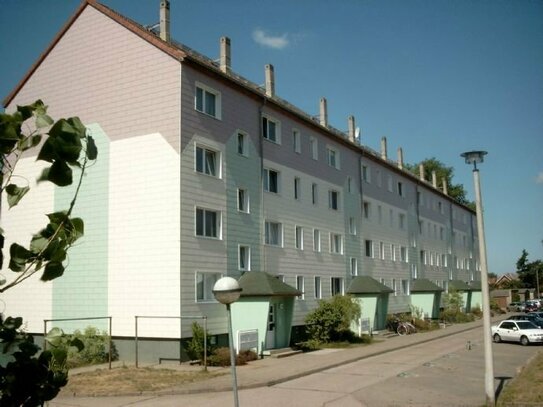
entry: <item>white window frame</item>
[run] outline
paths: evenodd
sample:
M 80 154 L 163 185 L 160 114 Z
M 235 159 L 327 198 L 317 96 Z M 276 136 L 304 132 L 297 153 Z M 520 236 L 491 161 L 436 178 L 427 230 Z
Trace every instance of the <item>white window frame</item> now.
M 212 292 L 215 282 L 219 279 L 223 277 L 223 273 L 209 272 L 203 272 L 195 271 L 195 302 L 200 303 L 210 303 L 217 302 Z M 199 282 L 199 276 L 202 276 L 202 296 L 200 299 L 198 286 Z M 211 276 L 215 276 L 212 282 L 209 281 L 203 278 L 204 275 Z M 208 287 L 207 285 L 211 285 Z
M 263 171 L 263 187 L 265 192 L 279 194 L 281 189 L 280 176 L 280 172 L 274 169 L 268 168 L 264 168 Z M 271 177 L 271 173 L 275 173 L 276 175 L 276 190 L 272 190 L 270 189 L 271 185 L 270 181 Z
M 236 132 L 237 152 L 238 154 L 244 157 L 248 157 L 249 155 L 249 149 L 248 136 L 245 132 L 237 130 L 239 131 Z M 241 138 L 241 143 L 240 141 Z M 241 147 L 241 152 L 240 150 Z
M 381 260 L 385 260 L 385 245 L 383 241 L 379 242 L 379 257 Z
M 294 199 L 296 200 L 300 200 L 301 198 L 301 179 L 298 177 L 294 177 Z
M 397 187 L 398 195 L 401 197 L 405 197 L 405 192 L 403 182 L 399 181 L 397 183 Z
M 402 279 L 401 282 L 401 291 L 402 295 L 409 296 L 410 294 L 410 289 L 409 280 L 407 279 Z
M 314 298 L 317 299 L 321 299 L 322 297 L 322 284 L 321 277 L 319 276 L 315 276 L 314 279 Z
M 304 228 L 301 226 L 296 225 L 295 228 L 295 245 L 296 249 L 300 250 L 304 250 Z
M 331 296 L 338 295 L 344 295 L 344 279 L 341 277 L 331 277 L 330 282 L 331 285 L 330 286 Z M 339 292 L 335 293 L 334 292 L 334 281 L 339 281 L 340 283 L 340 288 Z
M 251 247 L 248 245 L 244 245 L 240 244 L 239 246 L 238 244 L 238 270 L 245 271 L 250 271 L 251 269 Z M 242 249 L 244 249 L 245 253 L 245 257 L 243 260 L 245 264 L 245 267 L 242 266 Z
M 334 254 L 338 254 L 342 255 L 343 253 L 343 236 L 340 234 L 332 232 L 330 232 L 330 241 L 329 239 L 330 247 L 330 253 Z
M 358 259 L 355 257 L 351 257 L 350 260 L 350 272 L 351 276 L 357 276 L 358 274 Z
M 364 242 L 364 253 L 366 257 L 370 258 L 374 258 L 374 251 L 373 240 L 369 239 L 365 239 Z
M 208 116 L 220 120 L 222 119 L 222 97 L 220 92 L 200 82 L 195 82 L 194 106 L 195 110 Z M 214 106 L 215 114 L 210 113 L 207 108 L 207 99 L 205 94 L 208 93 L 214 96 Z M 202 90 L 202 107 L 199 109 L 198 96 L 198 89 Z
M 365 164 L 362 164 L 361 166 L 362 180 L 366 183 L 371 183 L 371 171 L 369 166 Z
M 406 263 L 410 262 L 409 261 L 409 254 L 408 250 L 406 246 L 400 246 L 400 261 Z
M 248 190 L 244 188 L 238 188 L 237 191 L 237 207 L 239 212 L 244 213 L 250 213 L 250 202 Z
M 219 210 L 200 207 L 195 207 L 195 236 L 199 238 L 222 240 L 222 212 Z M 207 212 L 212 212 L 216 214 L 215 223 L 216 236 L 207 235 L 207 229 L 206 225 L 207 219 Z M 202 234 L 198 234 L 198 221 L 199 211 L 202 211 Z
M 315 228 L 314 230 L 313 228 L 313 250 L 316 252 L 321 252 L 321 237 L 320 230 Z
M 318 141 L 316 137 L 310 135 L 309 142 L 310 153 L 313 160 L 318 160 Z
M 368 201 L 363 201 L 362 206 L 363 217 L 368 220 L 372 219 L 371 218 L 371 203 Z
M 356 220 L 354 217 L 350 217 L 349 220 L 349 233 L 352 235 L 357 235 L 357 229 Z
M 339 191 L 335 190 L 329 190 L 329 209 L 335 210 L 339 210 L 340 204 L 340 195 Z
M 398 216 L 398 226 L 400 230 L 405 230 L 406 226 L 405 221 L 406 223 L 406 215 L 403 213 L 399 213 Z
M 299 130 L 298 129 L 294 129 L 292 130 L 293 142 L 293 148 L 295 153 L 300 154 L 301 154 L 302 149 L 301 146 L 301 134 Z
M 411 275 L 412 279 L 417 279 L 418 277 L 418 271 L 417 264 L 413 263 L 411 265 Z
M 197 173 L 215 178 L 221 178 L 222 161 L 221 152 L 217 150 L 201 144 L 197 143 L 195 145 L 194 165 L 194 169 Z M 214 157 L 214 173 L 211 172 L 208 166 L 208 154 L 212 154 Z M 199 160 L 199 156 L 201 154 L 201 159 Z M 199 165 L 199 161 L 201 162 L 201 165 Z
M 305 280 L 304 276 L 297 275 L 296 278 L 296 286 L 297 290 L 301 292 L 301 294 L 298 298 L 298 299 L 303 300 L 305 299 Z
M 273 143 L 280 145 L 281 143 L 281 122 L 276 119 L 270 116 L 266 115 L 262 115 L 262 137 L 267 140 Z M 270 123 L 273 123 L 275 127 L 275 133 L 273 137 L 271 137 L 270 130 Z
M 391 260 L 394 262 L 398 261 L 397 260 L 396 248 L 395 244 L 390 244 L 391 256 Z
M 312 183 L 312 203 L 313 205 L 317 205 L 318 203 L 318 186 L 316 183 Z
M 331 146 L 326 146 L 327 152 L 327 161 L 328 165 L 338 170 L 340 169 L 340 151 L 337 149 Z
M 270 246 L 279 247 L 283 247 L 283 227 L 282 223 L 270 220 L 265 220 L 264 231 L 264 244 Z M 278 229 L 277 243 L 273 242 L 271 238 L 272 236 L 270 227 L 273 225 L 277 225 Z

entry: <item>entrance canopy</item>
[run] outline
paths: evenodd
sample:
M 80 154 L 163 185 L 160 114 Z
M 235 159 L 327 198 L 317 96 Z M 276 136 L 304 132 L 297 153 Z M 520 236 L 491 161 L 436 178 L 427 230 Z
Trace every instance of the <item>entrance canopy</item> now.
M 393 290 L 373 278 L 369 276 L 356 276 L 351 282 L 347 291 L 348 294 L 379 294 L 392 293 Z
M 281 281 L 276 277 L 265 272 L 259 272 L 252 271 L 248 272 L 245 272 L 238 281 L 241 288 L 242 288 L 241 297 L 247 297 L 264 296 L 268 297 L 273 296 L 290 297 L 288 296 L 294 297 L 302 295 L 302 292 L 291 286 Z

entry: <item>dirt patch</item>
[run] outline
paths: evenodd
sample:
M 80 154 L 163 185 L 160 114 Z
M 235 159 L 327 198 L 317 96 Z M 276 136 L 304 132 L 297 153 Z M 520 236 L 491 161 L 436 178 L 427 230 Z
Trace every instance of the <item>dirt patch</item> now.
M 163 368 L 150 368 L 121 367 L 112 369 L 98 369 L 93 371 L 70 375 L 68 383 L 61 391 L 60 396 L 95 396 L 118 395 L 132 395 L 147 392 L 153 392 L 162 391 L 181 386 L 184 384 L 207 379 L 225 374 L 224 370 L 216 371 L 205 371 L 198 369 L 188 371 Z

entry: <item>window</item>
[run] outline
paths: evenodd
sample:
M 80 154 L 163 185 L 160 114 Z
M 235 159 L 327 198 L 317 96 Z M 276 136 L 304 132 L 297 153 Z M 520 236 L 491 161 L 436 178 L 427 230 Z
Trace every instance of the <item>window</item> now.
M 408 261 L 408 252 L 406 247 L 404 246 L 400 246 L 400 261 L 403 262 L 407 263 Z
M 200 173 L 216 177 L 220 177 L 219 165 L 220 165 L 219 157 L 219 153 L 215 151 L 199 146 L 196 146 L 195 155 L 196 171 Z
M 200 237 L 204 237 L 220 239 L 221 237 L 221 215 L 219 211 L 209 210 L 208 209 L 196 208 L 196 235 Z
M 267 221 L 265 223 L 265 244 L 276 246 L 282 246 L 282 224 L 277 222 Z
M 347 179 L 347 191 L 350 193 L 352 193 L 352 179 L 353 178 L 349 177 Z
M 427 252 L 424 250 L 420 250 L 420 260 L 421 264 L 427 264 Z
M 196 286 L 196 302 L 207 302 L 216 301 L 212 291 L 215 284 L 223 275 L 220 273 L 206 273 L 196 272 L 195 280 Z
M 351 235 L 355 235 L 357 234 L 356 221 L 354 217 L 350 217 L 349 220 L 349 232 Z
M 351 259 L 350 257 L 350 270 L 351 276 L 357 276 L 358 274 L 358 265 L 357 258 L 352 257 Z
M 279 192 L 279 174 L 277 171 L 269 169 L 264 169 L 263 171 L 264 189 L 266 192 L 277 193 Z
M 237 134 L 237 150 L 238 154 L 245 156 L 248 156 L 248 138 L 246 134 L 239 132 Z
M 318 160 L 318 142 L 316 138 L 312 136 L 311 135 L 309 142 L 311 156 L 313 160 Z
M 334 148 L 328 147 L 327 148 L 327 157 L 328 165 L 337 169 L 341 168 L 340 167 L 339 158 L 339 151 L 335 150 Z
M 301 152 L 301 136 L 299 131 L 295 129 L 294 129 L 292 133 L 293 137 L 293 148 L 296 153 L 300 154 Z
M 391 253 L 391 257 L 392 261 L 397 261 L 396 248 L 394 244 L 391 244 L 390 247 Z
M 300 198 L 300 182 L 301 184 L 300 178 L 296 177 L 294 179 L 294 198 L 295 200 L 299 200 Z
M 331 280 L 331 292 L 332 296 L 337 295 L 343 295 L 343 278 L 337 277 L 332 277 Z
M 304 285 L 305 287 L 304 277 L 302 276 L 297 276 L 296 279 L 296 289 L 302 293 L 300 297 L 298 298 L 303 300 L 305 297 L 304 289 L 305 290 Z
M 299 226 L 296 226 L 295 229 L 295 247 L 300 250 L 303 250 L 303 228 Z
M 219 119 L 221 119 L 221 96 L 220 92 L 218 92 L 200 83 L 196 83 L 195 108 L 198 111 Z
M 369 183 L 371 182 L 370 173 L 370 168 L 366 165 L 362 165 L 361 169 L 362 175 L 362 180 L 367 183 Z
M 377 206 L 378 216 L 378 223 L 381 224 L 382 224 L 382 206 L 380 205 Z
M 263 115 L 262 120 L 262 136 L 266 139 L 276 144 L 280 144 L 280 123 Z
M 370 202 L 367 201 L 363 201 L 362 208 L 363 213 L 363 217 L 366 219 L 370 219 L 371 213 L 371 206 Z
M 237 196 L 238 202 L 238 211 L 246 213 L 249 213 L 249 195 L 247 190 L 245 189 L 240 188 L 239 187 Z
M 404 195 L 403 183 L 401 182 L 397 182 L 397 186 L 398 194 L 399 196 L 403 197 Z
M 442 240 L 443 242 L 444 238 L 444 228 L 442 227 L 440 227 L 440 240 Z
M 321 247 L 320 230 L 318 229 L 314 229 L 313 232 L 313 249 L 315 252 L 319 252 L 321 251 Z
M 409 280 L 405 279 L 402 279 L 401 282 L 401 293 L 404 295 L 409 295 L 410 293 Z
M 239 270 L 241 270 L 250 271 L 251 267 L 250 247 L 245 245 L 239 245 L 238 260 L 238 266 Z
M 316 205 L 318 200 L 318 190 L 317 185 L 318 184 L 314 183 L 312 185 L 312 204 Z
M 445 213 L 444 212 L 443 207 L 443 203 L 440 201 L 438 201 L 438 209 L 441 214 Z
M 418 278 L 418 274 L 417 265 L 415 264 L 411 264 L 411 275 L 412 279 L 416 279 Z
M 330 233 L 330 252 L 336 254 L 342 254 L 343 252 L 343 242 L 342 235 L 333 233 Z
M 339 193 L 338 191 L 330 190 L 329 193 L 329 208 L 334 210 L 338 210 L 339 202 Z
M 405 228 L 405 214 L 400 213 L 398 216 L 399 225 L 399 229 L 404 230 Z
M 392 279 L 392 287 L 391 287 L 394 292 L 394 296 L 400 295 L 399 294 L 400 288 L 398 283 L 396 279 Z
M 321 281 L 321 279 L 319 276 L 315 276 L 314 279 L 314 296 L 317 300 L 318 299 L 322 298 Z
M 379 242 L 379 257 L 382 261 L 383 260 L 385 259 L 385 253 L 384 246 L 385 248 L 384 242 Z
M 389 225 L 392 229 L 394 223 L 393 220 L 393 210 L 391 209 L 389 209 Z
M 373 247 L 373 241 L 371 240 L 365 240 L 365 253 L 366 257 L 374 258 Z

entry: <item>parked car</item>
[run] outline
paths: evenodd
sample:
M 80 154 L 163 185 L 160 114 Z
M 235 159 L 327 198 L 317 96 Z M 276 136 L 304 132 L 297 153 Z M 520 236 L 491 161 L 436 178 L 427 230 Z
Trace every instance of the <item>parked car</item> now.
M 512 302 L 506 307 L 508 312 L 523 312 L 525 309 L 525 305 L 521 302 Z
M 541 318 L 537 315 L 530 313 L 526 313 L 528 314 L 513 315 L 508 317 L 509 320 L 513 320 L 520 321 L 524 320 L 532 322 L 535 325 L 540 328 L 543 328 L 543 318 Z
M 538 317 L 543 319 L 543 312 L 539 311 L 535 311 L 537 312 L 529 312 L 528 315 L 534 315 L 538 316 Z
M 525 312 L 530 312 L 537 311 L 539 307 L 536 302 L 532 300 L 529 300 L 525 302 Z
M 525 346 L 531 343 L 543 343 L 543 330 L 539 328 L 530 321 L 503 320 L 497 325 L 491 326 L 492 335 L 494 342 L 498 343 L 503 341 L 518 342 L 524 346 Z

